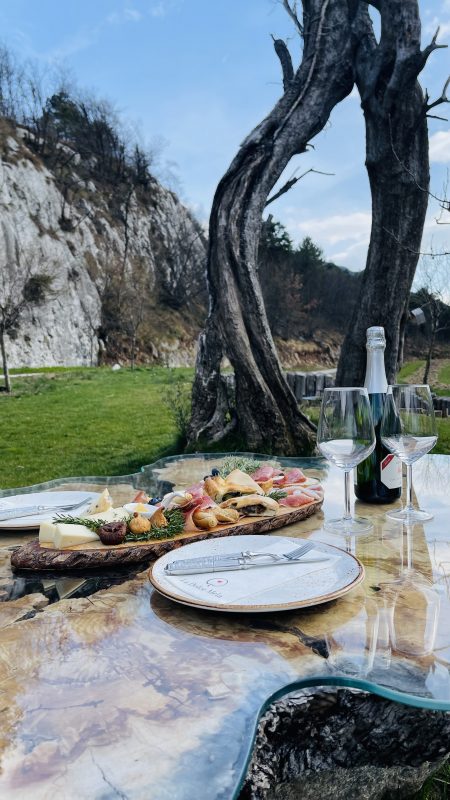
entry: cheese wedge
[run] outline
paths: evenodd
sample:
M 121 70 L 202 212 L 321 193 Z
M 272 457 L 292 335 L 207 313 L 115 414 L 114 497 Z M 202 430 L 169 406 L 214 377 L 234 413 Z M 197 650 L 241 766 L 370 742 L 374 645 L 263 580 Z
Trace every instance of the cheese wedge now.
M 56 525 L 56 530 L 54 538 L 54 547 L 57 549 L 62 549 L 73 546 L 95 541 L 100 541 L 96 533 L 90 530 L 86 527 L 82 525 L 61 523 Z
M 91 506 L 87 512 L 89 516 L 97 513 L 104 512 L 113 507 L 112 499 L 109 492 L 106 487 L 105 489 L 98 498 Z
M 39 532 L 39 542 L 43 542 L 50 543 L 54 544 L 54 539 L 56 531 L 56 525 L 49 521 L 44 521 L 40 523 Z
M 114 509 L 110 508 L 109 509 L 98 513 L 86 515 L 87 516 L 89 520 L 101 520 L 107 522 L 111 522 L 116 520 L 116 514 Z M 83 515 L 82 520 L 85 515 Z

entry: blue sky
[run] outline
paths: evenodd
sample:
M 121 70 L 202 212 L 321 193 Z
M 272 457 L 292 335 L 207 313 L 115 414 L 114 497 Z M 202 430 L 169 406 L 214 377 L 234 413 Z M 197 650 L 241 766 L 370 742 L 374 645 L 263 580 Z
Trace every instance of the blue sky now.
M 61 63 L 73 73 L 79 84 L 111 99 L 124 116 L 138 125 L 142 138 L 149 142 L 164 141 L 163 160 L 175 163 L 181 196 L 202 221 L 207 220 L 214 189 L 244 137 L 268 112 L 281 93 L 280 69 L 269 34 L 289 39 L 295 62 L 300 56 L 299 42 L 287 15 L 276 0 L 64 0 L 0 0 L 0 29 L 3 39 L 21 58 L 34 59 L 43 70 Z M 283 179 L 298 169 L 302 173 L 310 167 L 335 174 L 331 177 L 310 174 L 270 208 L 275 217 L 285 224 L 295 242 L 309 235 L 323 247 L 326 257 L 354 270 L 364 267 L 370 224 L 370 198 L 364 164 L 364 131 L 361 111 L 355 91 L 334 112 L 325 130 L 314 139 L 315 150 L 292 161 Z M 433 190 L 440 195 L 450 164 L 450 124 L 431 120 L 430 133 Z M 424 42 L 428 43 L 437 25 L 441 24 L 440 42 L 450 44 L 450 0 L 433 0 L 421 3 Z M 431 58 L 421 80 L 433 98 L 439 95 L 450 70 L 449 50 L 438 50 Z M 437 206 L 431 201 L 422 248 L 450 249 L 450 226 L 436 226 Z M 437 113 L 446 114 L 444 105 Z

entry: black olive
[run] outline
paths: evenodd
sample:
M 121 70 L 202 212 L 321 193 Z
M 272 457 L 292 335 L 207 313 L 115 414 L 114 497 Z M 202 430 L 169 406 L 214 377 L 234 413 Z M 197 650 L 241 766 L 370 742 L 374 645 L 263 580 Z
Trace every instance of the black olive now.
M 216 477 L 220 475 L 220 473 L 219 469 L 215 468 L 214 467 L 211 471 L 211 475 L 214 477 Z
M 161 498 L 157 497 L 153 497 L 155 498 L 151 498 L 149 502 L 150 502 L 151 505 L 155 505 L 160 502 L 161 502 Z
M 212 476 L 208 475 L 205 475 L 207 476 L 204 476 L 203 480 L 205 481 Z

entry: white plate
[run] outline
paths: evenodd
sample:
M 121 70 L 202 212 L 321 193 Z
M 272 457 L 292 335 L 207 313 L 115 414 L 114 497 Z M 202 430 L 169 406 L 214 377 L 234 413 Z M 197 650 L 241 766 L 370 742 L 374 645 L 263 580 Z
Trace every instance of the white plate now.
M 55 512 L 47 512 L 43 514 L 31 516 L 19 517 L 9 520 L 0 521 L 0 530 L 14 530 L 19 529 L 26 530 L 38 528 L 41 522 L 52 519 L 55 513 L 58 513 L 61 505 L 76 504 L 86 497 L 86 504 L 80 507 L 73 512 L 77 517 L 84 513 L 92 502 L 99 497 L 99 493 L 87 491 L 48 491 L 9 496 L 4 498 L 0 498 L 0 511 L 34 505 L 50 505 L 55 507 Z M 71 510 L 60 513 L 72 514 Z
M 167 553 L 157 560 L 150 571 L 150 582 L 161 594 L 175 601 L 192 607 L 229 612 L 263 612 L 310 607 L 336 599 L 358 585 L 364 579 L 364 567 L 355 556 L 336 547 L 315 541 L 315 549 L 330 557 L 330 562 L 311 563 L 307 570 L 299 564 L 193 576 L 167 576 L 163 570 L 168 562 L 181 558 L 218 555 L 247 550 L 255 551 L 266 549 L 288 552 L 301 544 L 302 539 L 275 536 L 243 535 L 204 540 L 183 546 Z M 236 601 L 230 602 L 224 597 L 214 597 L 210 600 L 206 592 L 225 592 L 223 581 L 232 582 L 234 575 L 236 581 L 244 576 L 250 593 Z M 267 584 L 267 571 L 277 575 L 276 585 L 261 587 L 261 583 Z M 304 563 L 313 556 L 311 552 L 304 556 Z M 199 598 L 204 591 L 205 600 Z

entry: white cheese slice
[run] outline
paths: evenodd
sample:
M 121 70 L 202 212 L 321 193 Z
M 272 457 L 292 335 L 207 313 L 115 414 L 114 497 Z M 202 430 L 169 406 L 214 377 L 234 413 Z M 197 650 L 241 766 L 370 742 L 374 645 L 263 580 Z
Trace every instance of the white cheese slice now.
M 61 523 L 56 525 L 56 530 L 54 538 L 54 545 L 56 549 L 60 549 L 95 541 L 100 541 L 98 535 L 83 525 Z
M 110 522 L 115 521 L 116 517 L 115 514 L 115 510 L 111 508 L 99 513 L 86 515 L 89 520 L 101 520 L 106 522 Z M 79 517 L 82 519 L 84 517 Z
M 107 488 L 105 489 L 91 506 L 88 511 L 88 515 L 92 515 L 100 512 L 104 512 L 111 508 L 113 504 L 112 499 L 109 492 Z
M 43 542 L 50 543 L 54 544 L 54 539 L 56 531 L 56 525 L 49 521 L 44 521 L 40 523 L 39 534 L 39 542 Z

